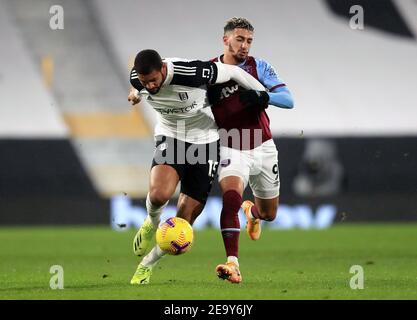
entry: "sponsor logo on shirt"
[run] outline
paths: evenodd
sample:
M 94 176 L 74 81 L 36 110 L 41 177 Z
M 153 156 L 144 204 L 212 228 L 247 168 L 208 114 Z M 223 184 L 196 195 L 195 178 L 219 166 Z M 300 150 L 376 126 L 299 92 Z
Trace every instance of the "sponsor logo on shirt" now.
M 229 97 L 234 93 L 238 91 L 239 87 L 237 84 L 236 85 L 228 87 L 226 87 L 222 89 L 220 99 L 228 98 Z
M 196 108 L 198 104 L 194 101 L 191 105 L 186 106 L 182 108 L 173 108 L 155 109 L 162 115 L 182 114 L 183 114 L 191 111 Z

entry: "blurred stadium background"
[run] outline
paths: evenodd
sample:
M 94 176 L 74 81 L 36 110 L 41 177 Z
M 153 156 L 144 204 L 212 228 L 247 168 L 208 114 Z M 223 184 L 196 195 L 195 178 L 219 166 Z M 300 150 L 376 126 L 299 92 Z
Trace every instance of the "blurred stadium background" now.
M 255 25 L 255 38 L 250 54 L 266 59 L 275 67 L 294 95 L 295 110 L 286 110 L 270 107 L 268 111 L 274 136 L 279 152 L 281 184 L 281 202 L 277 220 L 268 226 L 272 228 L 326 228 L 335 223 L 417 221 L 417 0 L 344 1 L 332 0 L 263 0 L 254 8 L 253 1 L 244 0 L 237 2 L 180 0 L 176 1 L 100 0 L 0 0 L 0 225 L 70 225 L 97 224 L 120 228 L 140 225 L 145 215 L 143 200 L 147 192 L 149 170 L 153 152 L 153 130 L 155 115 L 148 105 L 132 108 L 127 102 L 128 76 L 133 57 L 140 49 L 155 48 L 164 56 L 209 59 L 222 53 L 222 29 L 226 20 L 233 16 L 245 16 Z M 221 204 L 216 184 L 204 213 L 196 222 L 196 228 L 218 225 Z M 349 21 L 354 14 L 348 13 L 352 4 L 364 7 L 365 30 L 350 29 Z M 64 29 L 52 30 L 49 23 L 55 14 L 49 11 L 54 4 L 64 8 Z M 175 215 L 175 201 L 171 201 L 165 215 Z

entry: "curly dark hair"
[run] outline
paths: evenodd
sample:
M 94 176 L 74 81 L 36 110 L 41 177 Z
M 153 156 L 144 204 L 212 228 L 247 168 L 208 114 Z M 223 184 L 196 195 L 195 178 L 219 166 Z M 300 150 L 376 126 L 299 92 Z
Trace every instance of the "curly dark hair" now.
M 162 59 L 157 51 L 156 51 L 152 49 L 146 49 L 141 51 L 136 55 L 136 57 L 134 63 L 134 67 L 138 74 L 149 75 L 152 71 L 156 70 L 160 70 L 161 69 L 163 64 Z

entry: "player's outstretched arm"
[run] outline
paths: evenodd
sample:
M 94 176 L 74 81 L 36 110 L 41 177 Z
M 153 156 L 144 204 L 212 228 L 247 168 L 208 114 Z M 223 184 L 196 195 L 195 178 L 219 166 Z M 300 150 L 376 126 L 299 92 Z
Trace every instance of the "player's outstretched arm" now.
M 265 90 L 265 87 L 261 83 L 248 73 L 239 67 L 238 66 L 225 64 L 219 62 L 215 62 L 218 71 L 217 78 L 215 84 L 224 83 L 228 81 L 233 80 L 237 82 L 241 86 L 247 89 L 252 90 Z
M 165 82 L 168 84 L 175 85 L 182 85 L 194 87 L 199 87 L 203 85 L 210 85 L 224 83 L 228 81 L 233 80 L 246 89 L 261 90 L 266 90 L 260 82 L 240 68 L 233 65 L 229 65 L 217 62 L 193 60 L 195 61 L 175 61 L 171 64 L 168 65 L 168 73 L 167 78 L 170 80 Z

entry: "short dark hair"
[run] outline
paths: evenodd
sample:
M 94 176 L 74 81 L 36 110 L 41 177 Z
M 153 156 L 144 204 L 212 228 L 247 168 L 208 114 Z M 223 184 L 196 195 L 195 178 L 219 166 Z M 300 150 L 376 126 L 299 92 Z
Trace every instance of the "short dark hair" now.
M 226 24 L 224 28 L 224 33 L 228 32 L 229 31 L 233 31 L 234 29 L 239 28 L 245 29 L 252 32 L 254 31 L 254 28 L 250 22 L 246 18 L 238 17 L 233 17 L 226 21 Z
M 150 49 L 146 49 L 139 52 L 136 56 L 134 63 L 134 67 L 138 74 L 148 75 L 149 74 L 153 71 L 161 69 L 163 64 L 162 59 L 158 52 L 154 50 Z

